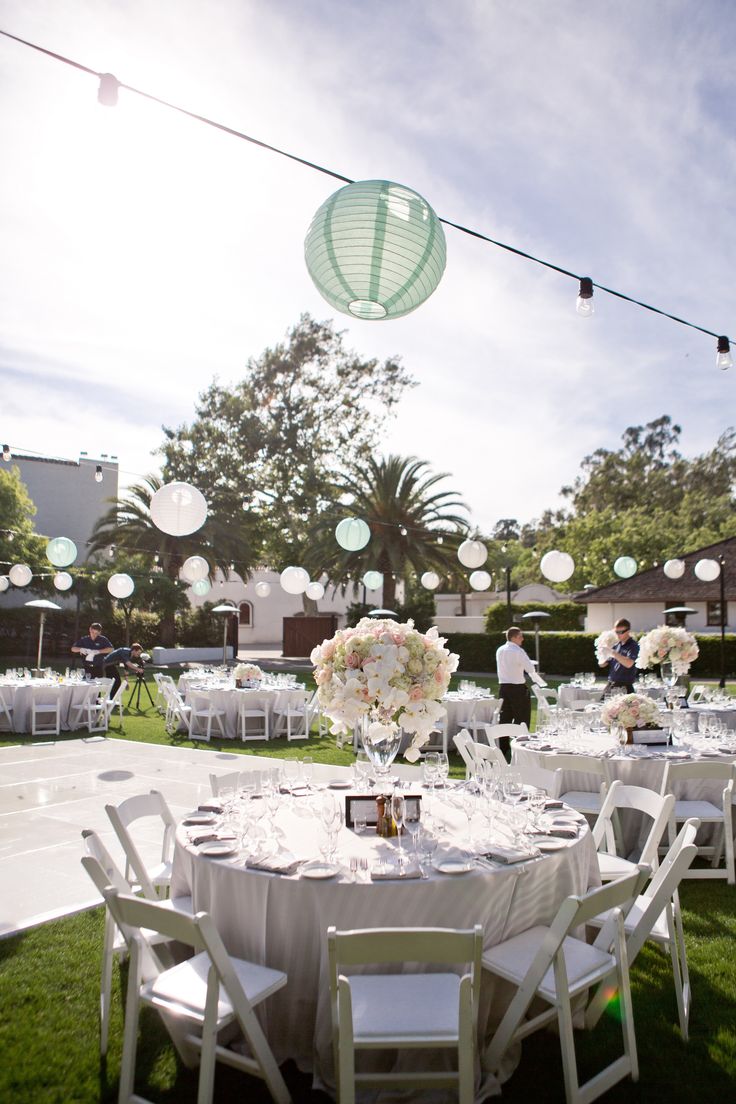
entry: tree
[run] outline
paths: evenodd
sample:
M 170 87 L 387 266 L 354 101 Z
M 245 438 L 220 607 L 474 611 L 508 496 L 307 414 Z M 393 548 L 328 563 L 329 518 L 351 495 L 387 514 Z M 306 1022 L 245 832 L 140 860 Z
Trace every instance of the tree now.
M 164 427 L 166 439 L 162 447 L 165 480 L 182 479 L 205 489 L 210 506 L 223 517 L 245 517 L 254 547 L 259 547 L 263 558 L 275 564 L 301 561 L 310 522 L 329 502 L 330 489 L 336 473 L 355 471 L 376 448 L 386 417 L 391 415 L 404 390 L 414 383 L 397 359 L 364 361 L 348 349 L 331 322 L 318 322 L 304 314 L 288 334 L 286 342 L 265 350 L 258 358 L 249 360 L 243 379 L 229 387 L 214 381 L 201 396 L 193 423 L 173 429 Z
M 35 575 L 31 585 L 33 592 L 47 593 L 51 588 L 49 580 L 54 571 L 46 557 L 45 551 L 47 539 L 36 534 L 33 522 L 36 509 L 21 478 L 17 465 L 9 468 L 0 468 L 0 575 L 6 575 L 13 564 L 27 563 Z
M 126 495 L 113 502 L 109 510 L 96 524 L 89 546 L 89 555 L 99 554 L 112 547 L 118 552 L 140 556 L 143 569 L 152 570 L 157 565 L 170 580 L 177 580 L 184 560 L 193 555 L 200 555 L 208 561 L 211 574 L 217 566 L 227 575 L 232 563 L 242 576 L 246 577 L 256 561 L 256 553 L 249 541 L 246 524 L 242 517 L 233 522 L 210 511 L 203 527 L 189 536 L 175 537 L 163 533 L 154 525 L 150 513 L 151 498 L 163 483 L 157 476 L 149 475 L 144 482 L 130 487 Z M 161 622 L 161 635 L 163 646 L 173 646 L 175 639 L 174 609 L 165 609 Z M 112 571 L 114 560 L 109 565 Z
M 449 538 L 468 529 L 466 519 L 453 511 L 467 509 L 453 491 L 438 491 L 436 485 L 449 476 L 445 473 L 431 474 L 425 461 L 392 455 L 384 459 L 368 458 L 353 476 L 345 476 L 334 488 L 333 505 L 322 513 L 312 527 L 304 562 L 314 578 L 325 571 L 333 583 L 345 585 L 360 578 L 369 568 L 383 573 L 383 602 L 389 608 L 395 608 L 396 581 L 405 579 L 409 568 L 419 574 L 434 568 L 443 573 L 451 563 L 453 554 L 450 538 L 438 545 L 437 537 Z M 371 529 L 371 539 L 365 548 L 356 552 L 346 552 L 337 543 L 333 532 L 338 521 L 349 514 L 364 519 Z

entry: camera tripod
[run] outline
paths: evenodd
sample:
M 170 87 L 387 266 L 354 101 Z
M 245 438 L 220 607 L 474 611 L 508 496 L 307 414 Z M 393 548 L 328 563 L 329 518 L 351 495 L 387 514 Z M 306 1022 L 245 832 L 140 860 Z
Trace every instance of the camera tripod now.
M 141 690 L 144 690 L 152 707 L 154 706 L 154 702 L 151 696 L 150 691 L 146 683 L 144 674 L 138 674 L 129 698 L 128 707 L 130 709 L 134 707 L 140 712 L 140 704 Z

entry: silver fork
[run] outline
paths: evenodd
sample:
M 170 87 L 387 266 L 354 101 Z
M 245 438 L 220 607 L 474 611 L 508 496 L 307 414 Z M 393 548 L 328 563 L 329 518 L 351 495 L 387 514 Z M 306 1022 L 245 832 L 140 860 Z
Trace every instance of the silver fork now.
M 352 882 L 357 880 L 358 860 L 357 856 L 351 856 L 349 862 L 349 866 L 352 878 Z
M 362 857 L 359 859 L 359 863 L 361 874 L 361 880 L 367 880 L 368 878 L 369 863 L 367 857 Z

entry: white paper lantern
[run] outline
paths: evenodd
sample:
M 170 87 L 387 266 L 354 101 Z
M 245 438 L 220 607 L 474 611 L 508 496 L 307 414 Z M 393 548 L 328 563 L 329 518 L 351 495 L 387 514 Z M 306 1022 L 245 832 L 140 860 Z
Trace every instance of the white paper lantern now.
M 66 537 L 58 537 L 49 541 L 46 548 L 46 554 L 50 563 L 56 567 L 62 568 L 73 564 L 77 557 L 77 548 L 74 542 L 70 539 Z
M 324 587 L 319 581 L 313 581 L 308 584 L 305 591 L 307 598 L 316 601 L 320 600 L 324 595 L 325 592 Z
M 481 541 L 475 540 L 466 540 L 459 546 L 457 554 L 459 562 L 464 566 L 472 570 L 479 568 L 486 562 L 488 554 L 486 547 Z
M 192 592 L 196 595 L 202 597 L 209 593 L 211 586 L 209 579 L 204 578 L 202 579 L 197 579 L 192 585 Z
M 255 584 L 255 594 L 260 598 L 265 598 L 269 596 L 271 592 L 271 584 L 266 581 L 260 581 Z
M 200 529 L 206 520 L 208 511 L 207 503 L 201 492 L 192 485 L 181 482 L 172 482 L 163 486 L 152 496 L 150 508 L 151 517 L 155 526 L 161 531 L 171 536 L 182 536 L 190 534 Z
M 55 588 L 60 591 L 66 591 L 70 589 L 73 584 L 73 578 L 68 572 L 62 571 L 56 573 L 53 578 L 53 583 Z
M 180 577 L 190 584 L 206 579 L 209 573 L 209 564 L 203 557 L 195 555 L 187 558 L 182 565 L 180 572 Z
M 9 579 L 7 575 L 0 575 L 0 593 L 7 591 L 9 587 Z
M 28 585 L 32 578 L 32 570 L 27 564 L 15 564 L 10 568 L 9 575 L 10 582 L 17 587 L 22 587 Z
M 118 599 L 123 599 L 128 597 L 133 593 L 135 586 L 133 579 L 128 574 L 122 573 L 112 574 L 107 583 L 107 589 L 112 596 Z
M 544 555 L 540 562 L 540 569 L 543 575 L 550 581 L 559 583 L 568 580 L 574 572 L 575 568 L 574 560 L 569 554 L 555 550 L 552 550 Z
M 698 579 L 705 582 L 711 582 L 719 577 L 721 569 L 719 564 L 716 560 L 705 558 L 700 560 L 695 564 L 694 571 Z
M 335 531 L 335 536 L 338 544 L 347 551 L 359 551 L 368 544 L 371 535 L 369 525 L 362 518 L 345 518 L 337 524 Z
M 300 567 L 294 566 L 289 566 L 280 574 L 280 582 L 283 590 L 288 593 L 294 595 L 304 593 L 310 581 L 309 576 L 306 570 Z
M 613 566 L 614 573 L 623 579 L 627 579 L 633 576 L 637 570 L 637 562 L 633 557 L 627 556 L 621 556 L 616 559 Z
M 469 581 L 471 588 L 477 591 L 484 591 L 489 589 L 492 581 L 491 576 L 487 571 L 481 570 L 473 572 L 469 577 Z
M 440 577 L 433 571 L 428 571 L 423 573 L 420 580 L 422 586 L 430 590 L 436 589 L 440 583 Z
M 383 573 L 376 570 L 367 570 L 363 576 L 362 581 L 367 590 L 376 591 L 383 585 Z
M 663 567 L 664 574 L 670 579 L 680 579 L 684 574 L 686 567 L 686 565 L 684 561 L 680 559 L 671 559 L 666 561 Z

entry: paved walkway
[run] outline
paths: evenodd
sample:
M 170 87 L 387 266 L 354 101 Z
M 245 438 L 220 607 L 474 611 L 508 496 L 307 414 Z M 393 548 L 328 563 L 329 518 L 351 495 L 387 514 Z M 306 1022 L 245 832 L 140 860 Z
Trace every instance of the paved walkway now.
M 126 797 L 156 789 L 163 793 L 177 820 L 210 796 L 209 774 L 273 764 L 273 760 L 218 751 L 179 748 L 95 736 L 82 739 L 0 748 L 0 937 L 94 905 L 100 901 L 81 865 L 83 827 L 97 831 L 115 859 L 123 866 L 122 853 L 105 812 L 105 803 L 117 804 Z M 135 835 L 145 859 L 152 862 L 160 858 L 160 831 L 143 820 Z M 331 777 L 348 769 L 323 765 Z M 315 775 L 320 776 L 322 764 L 316 764 Z

